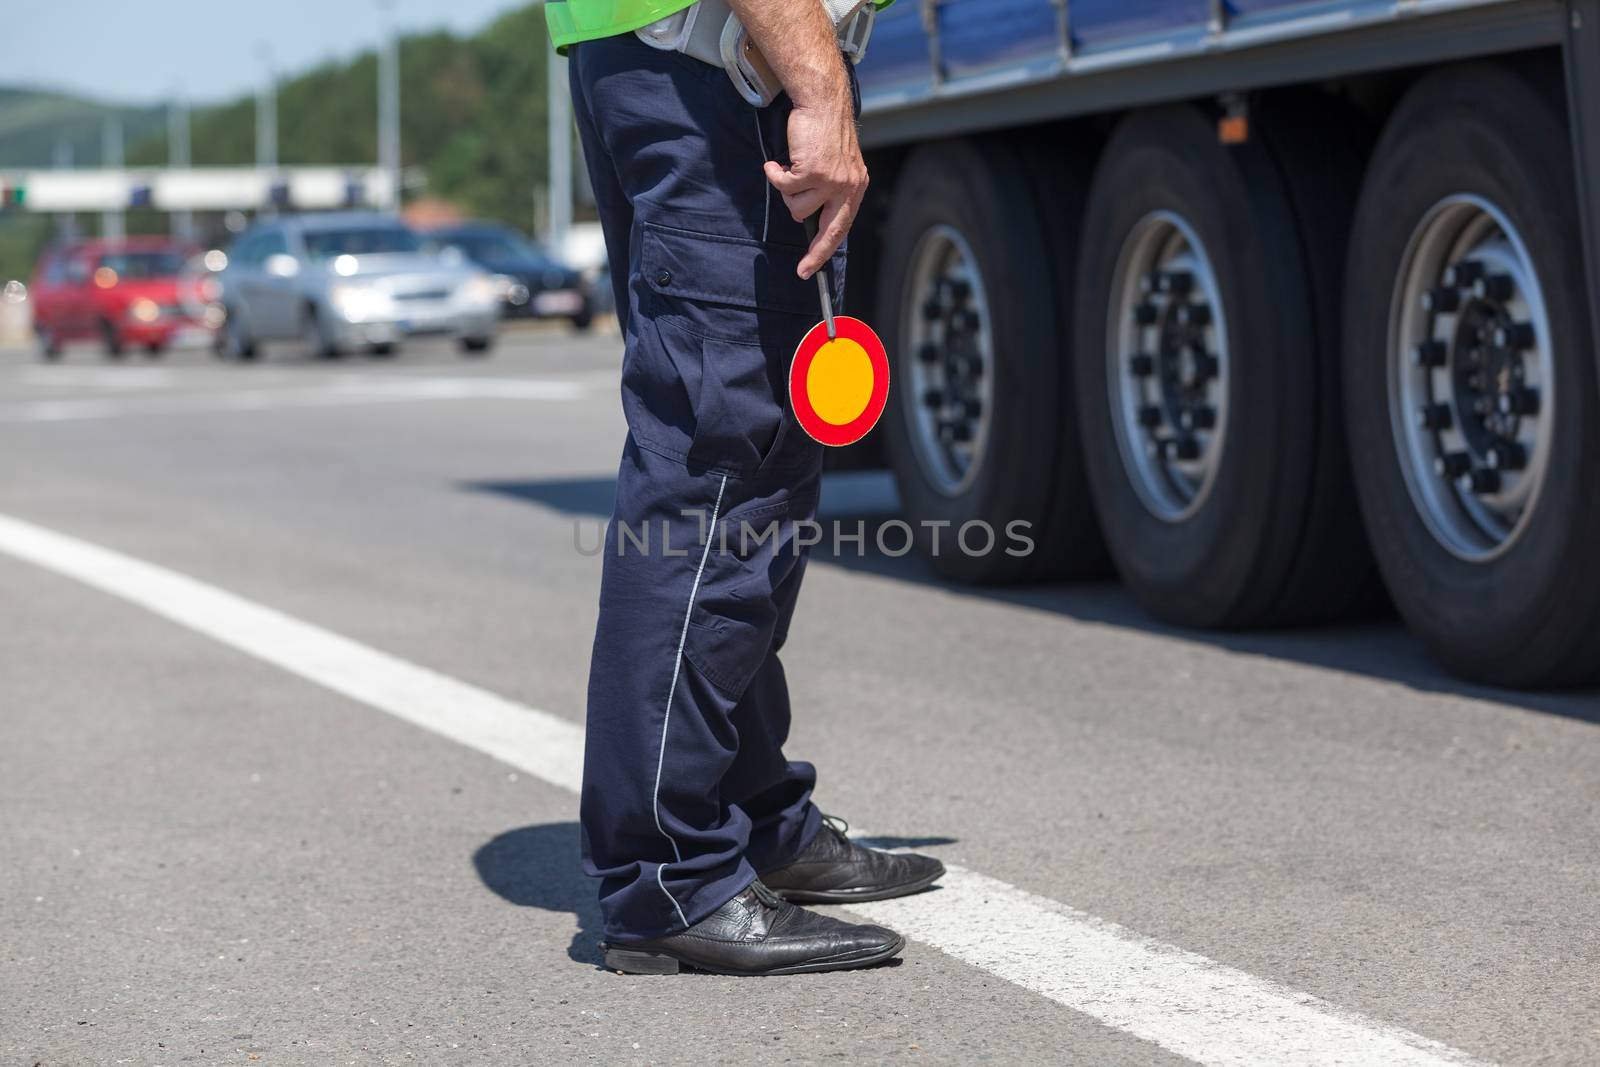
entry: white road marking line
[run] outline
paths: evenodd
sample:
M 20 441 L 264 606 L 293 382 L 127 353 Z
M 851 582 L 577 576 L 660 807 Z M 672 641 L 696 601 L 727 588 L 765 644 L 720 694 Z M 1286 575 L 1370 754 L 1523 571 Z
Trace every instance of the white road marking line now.
M 952 866 L 937 892 L 900 900 L 856 905 L 853 910 L 991 974 L 1198 1063 L 1231 1067 L 1275 1067 L 1280 1064 L 1468 1065 L 1477 1062 L 1463 1052 L 1153 939 L 972 871 Z M 0 552 L 106 592 L 285 670 L 576 793 L 581 781 L 583 730 L 576 724 L 403 660 L 165 568 L 0 514 Z
M 1344 1011 L 1320 998 L 1259 978 L 972 871 L 951 866 L 938 891 L 926 896 L 854 905 L 849 909 L 997 976 L 1198 1063 L 1237 1066 L 1381 1064 L 1388 1067 L 1476 1063 L 1467 1054 L 1393 1026 Z
M 329 689 L 463 744 L 561 787 L 577 792 L 581 781 L 583 731 L 580 726 L 398 658 L 170 570 L 0 514 L 0 551 L 94 587 Z
M 142 416 L 255 411 L 444 400 L 493 399 L 567 401 L 587 395 L 590 387 L 581 382 L 543 379 L 399 379 L 356 384 L 332 383 L 323 386 L 235 390 L 158 396 L 56 399 L 0 405 L 0 422 L 48 422 Z
M 152 389 L 167 387 L 178 382 L 180 373 L 169 368 L 132 367 L 40 366 L 17 367 L 14 375 L 27 385 L 94 387 L 117 390 Z

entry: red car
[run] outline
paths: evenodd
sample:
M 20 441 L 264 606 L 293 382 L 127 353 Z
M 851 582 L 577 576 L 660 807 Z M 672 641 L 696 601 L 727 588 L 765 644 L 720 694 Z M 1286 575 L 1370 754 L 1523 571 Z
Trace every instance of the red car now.
M 47 252 L 39 264 L 29 291 L 34 305 L 34 326 L 45 359 L 59 358 L 64 342 L 88 339 L 99 340 L 110 358 L 121 358 L 130 347 L 141 347 L 153 357 L 177 343 L 208 344 L 218 320 L 216 282 L 206 273 L 188 268 L 198 250 L 164 238 L 146 237 L 113 242 L 97 240 L 66 245 Z

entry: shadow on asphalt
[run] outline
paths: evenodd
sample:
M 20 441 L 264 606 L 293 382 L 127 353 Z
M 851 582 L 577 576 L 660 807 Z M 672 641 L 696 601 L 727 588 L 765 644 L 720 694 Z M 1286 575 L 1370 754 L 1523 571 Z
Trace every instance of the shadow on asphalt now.
M 573 821 L 522 827 L 499 834 L 474 852 L 473 865 L 485 886 L 513 905 L 575 915 L 578 927 L 568 948 L 568 956 L 577 962 L 599 966 L 602 925 L 594 883 L 582 873 L 579 825 Z
M 1243 654 L 1273 658 L 1395 682 L 1421 692 L 1461 696 L 1600 725 L 1600 693 L 1529 693 L 1475 685 L 1448 675 L 1396 621 L 1385 620 L 1260 631 L 1228 632 L 1188 630 L 1152 620 L 1117 582 L 1107 581 L 1004 588 L 962 586 L 944 580 L 917 554 L 894 555 L 878 550 L 877 529 L 899 516 L 891 482 L 879 472 L 825 474 L 820 520 L 845 524 L 846 533 L 853 537 L 857 521 L 865 523 L 865 552 L 857 555 L 851 542 L 837 555 L 828 542 L 814 547 L 811 562 L 898 581 L 937 587 L 952 595 L 1003 603 L 1089 622 L 1179 639 Z M 614 481 L 610 478 L 464 483 L 465 490 L 500 495 L 603 525 L 613 510 Z M 584 531 L 585 544 L 598 544 L 598 531 Z M 891 534 L 886 543 L 897 550 L 904 539 Z

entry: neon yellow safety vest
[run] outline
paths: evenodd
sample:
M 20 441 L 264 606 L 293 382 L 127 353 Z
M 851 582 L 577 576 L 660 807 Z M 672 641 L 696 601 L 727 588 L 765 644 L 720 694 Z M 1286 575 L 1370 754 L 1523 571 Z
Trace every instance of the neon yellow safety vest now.
M 562 51 L 570 44 L 631 32 L 690 6 L 695 0 L 558 0 L 552 0 L 545 5 L 548 30 L 553 44 Z M 890 5 L 894 0 L 876 0 L 879 10 Z

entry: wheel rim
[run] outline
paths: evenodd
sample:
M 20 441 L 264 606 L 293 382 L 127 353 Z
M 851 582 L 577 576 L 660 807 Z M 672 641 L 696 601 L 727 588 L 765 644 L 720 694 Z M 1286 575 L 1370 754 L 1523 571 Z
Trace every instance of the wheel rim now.
M 1503 212 L 1480 196 L 1460 195 L 1442 200 L 1424 218 L 1412 236 L 1401 267 L 1392 304 L 1388 352 L 1390 421 L 1408 488 L 1416 509 L 1437 541 L 1458 558 L 1485 563 L 1510 549 L 1525 532 L 1547 477 L 1555 408 L 1554 356 L 1544 294 L 1524 240 Z
M 1145 509 L 1165 522 L 1181 522 L 1197 511 L 1209 496 L 1218 474 L 1226 439 L 1231 364 L 1224 306 L 1212 262 L 1192 226 L 1174 212 L 1160 211 L 1144 217 L 1127 237 L 1115 268 L 1107 334 L 1107 374 L 1115 437 L 1129 480 Z
M 970 245 L 960 231 L 941 223 L 924 234 L 914 250 L 904 292 L 899 378 L 907 385 L 900 390 L 913 449 L 926 480 L 942 495 L 954 497 L 971 486 L 981 470 L 991 434 L 994 381 L 993 342 L 985 284 Z

